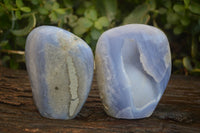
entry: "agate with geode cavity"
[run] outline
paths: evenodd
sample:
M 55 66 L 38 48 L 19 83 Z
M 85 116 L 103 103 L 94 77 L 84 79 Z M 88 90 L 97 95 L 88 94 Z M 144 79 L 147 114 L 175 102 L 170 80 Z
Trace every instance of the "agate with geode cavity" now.
M 59 119 L 71 119 L 75 117 L 82 107 L 85 102 L 87 97 L 90 90 L 93 74 L 93 54 L 89 46 L 81 39 L 75 35 L 63 29 L 52 26 L 41 26 L 36 28 L 28 35 L 25 48 L 26 64 L 31 84 L 34 101 L 41 115 L 48 118 Z
M 97 44 L 96 48 L 95 63 L 97 74 L 98 87 L 100 91 L 100 95 L 104 106 L 104 108 L 108 115 L 118 118 L 131 119 L 136 119 L 148 117 L 152 114 L 164 92 L 169 80 L 171 73 L 171 58 L 170 49 L 167 37 L 165 35 L 162 31 L 154 27 L 146 25 L 138 24 L 130 24 L 128 25 L 122 26 L 111 29 L 103 33 L 100 37 Z

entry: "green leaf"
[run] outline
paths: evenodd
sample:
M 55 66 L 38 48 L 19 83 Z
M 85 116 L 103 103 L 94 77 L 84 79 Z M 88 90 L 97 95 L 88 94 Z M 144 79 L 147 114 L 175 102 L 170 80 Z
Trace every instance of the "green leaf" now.
M 84 14 L 85 10 L 85 8 L 83 7 L 79 7 L 76 11 L 77 16 L 78 15 L 82 15 L 81 16 Z
M 22 17 L 21 18 L 21 13 L 18 9 L 16 12 L 15 10 L 15 15 L 17 19 L 21 19 Z
M 183 60 L 183 64 L 186 69 L 190 71 L 193 69 L 190 61 L 189 57 L 184 57 Z
M 114 19 L 115 19 L 115 17 L 117 13 L 117 0 L 101 0 L 103 1 L 106 13 L 106 15 L 108 18 L 110 22 Z
M 154 11 L 156 8 L 156 0 L 148 0 L 149 10 Z
M 192 13 L 199 14 L 200 14 L 200 4 L 196 3 L 191 3 L 190 7 L 189 5 L 189 9 Z
M 22 0 L 16 0 L 16 4 L 18 8 L 20 8 L 24 6 L 24 5 Z
M 71 15 L 67 18 L 69 18 L 69 22 L 68 23 L 71 27 L 75 27 L 77 24 L 78 17 L 75 15 Z
M 35 27 L 36 23 L 36 19 L 34 14 L 33 13 L 30 17 L 29 15 L 28 24 L 25 28 L 21 29 L 14 30 L 10 31 L 13 32 L 11 33 L 17 36 L 25 36 L 26 35 Z
M 65 11 L 66 15 L 70 15 L 73 14 L 73 9 L 71 8 L 66 8 Z
M 47 9 L 43 7 L 39 7 L 38 9 L 39 13 L 43 15 L 47 15 L 49 13 Z
M 90 1 L 85 1 L 84 0 L 83 5 L 86 9 L 91 7 L 92 5 L 93 7 L 93 3 Z
M 182 18 L 181 19 L 181 24 L 184 26 L 188 26 L 190 23 L 190 18 L 184 17 Z
M 74 27 L 73 31 L 76 35 L 80 36 L 89 30 L 88 29 L 88 28 L 83 27 L 79 25 L 75 27 Z
M 102 18 L 101 16 L 98 20 L 100 24 L 101 23 L 102 26 L 105 27 L 109 26 L 110 23 L 109 22 L 108 18 L 104 16 Z
M 31 8 L 27 7 L 21 7 L 20 10 L 24 12 L 31 12 Z
M 46 2 L 45 4 L 44 2 L 44 8 L 48 10 L 48 11 L 52 11 L 53 9 L 52 10 L 53 6 L 50 2 Z
M 34 6 L 35 5 L 39 4 L 39 1 L 41 0 L 31 0 L 31 2 Z
M 174 34 L 178 35 L 182 33 L 183 32 L 183 28 L 180 24 L 179 26 L 176 26 L 173 31 L 174 33 Z
M 73 2 L 72 0 L 64 0 L 63 3 L 64 3 L 64 7 L 71 8 L 72 8 L 73 5 L 74 7 Z
M 170 9 L 172 5 L 171 0 L 164 0 L 163 3 L 163 4 L 166 8 Z
M 166 8 L 159 8 L 158 13 L 161 14 L 165 14 L 167 12 Z
M 84 17 L 80 17 L 82 18 L 79 18 L 78 23 L 79 26 L 86 28 L 90 28 L 93 24 L 93 22 L 87 18 Z
M 105 17 L 100 17 L 97 21 L 96 20 L 94 25 L 95 27 L 96 28 L 100 30 L 104 27 L 110 26 L 108 25 L 110 24 L 108 19 L 106 18 L 108 17 L 103 16 Z
M 81 17 L 80 19 L 79 17 L 76 27 L 75 26 L 73 30 L 76 35 L 81 35 L 88 31 L 91 26 L 92 28 L 93 22 L 87 18 L 83 17 Z
M 53 11 L 49 14 L 49 16 L 52 22 L 57 22 L 58 20 L 57 14 Z
M 9 10 L 13 10 L 13 8 L 12 3 L 13 5 L 12 0 L 4 0 L 5 7 Z
M 91 38 L 90 34 L 87 34 L 87 35 L 84 39 L 87 43 L 88 44 L 92 43 L 91 42 Z
M 179 18 L 178 14 L 172 12 L 168 12 L 167 15 L 167 22 L 170 24 L 174 24 L 178 23 L 179 19 Z
M 103 27 L 99 21 L 95 21 L 94 26 L 95 28 L 101 30 Z
M 95 9 L 91 8 L 92 9 L 86 9 L 84 13 L 84 16 L 89 19 L 94 21 L 97 20 L 97 11 Z
M 184 0 L 184 3 L 185 5 L 187 9 L 190 3 L 190 0 Z
M 149 12 L 148 6 L 147 4 L 143 4 L 138 6 L 126 17 L 125 18 L 123 22 L 123 24 L 138 23 L 144 23 L 144 20 L 147 20 L 148 15 L 147 17 L 148 10 Z
M 65 14 L 66 12 L 66 10 L 62 8 L 57 8 L 59 9 L 55 9 L 55 12 L 59 14 Z
M 52 7 L 53 10 L 58 9 L 60 5 L 58 4 L 60 3 L 54 2 L 53 6 Z
M 175 4 L 173 7 L 173 8 L 175 12 L 179 12 L 180 13 L 185 11 L 185 7 L 184 6 L 179 4 Z
M 91 36 L 93 40 L 98 40 L 99 36 L 100 38 L 101 32 L 94 28 L 93 28 L 90 33 Z

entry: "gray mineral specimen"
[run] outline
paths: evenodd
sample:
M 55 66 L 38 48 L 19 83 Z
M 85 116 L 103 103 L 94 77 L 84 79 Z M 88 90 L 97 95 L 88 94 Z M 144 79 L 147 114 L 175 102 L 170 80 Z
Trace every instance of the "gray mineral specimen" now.
M 156 28 L 151 26 L 139 24 L 131 24 L 128 25 L 117 27 L 109 30 L 103 33 L 99 39 L 97 44 L 95 61 L 96 65 L 98 86 L 100 91 L 100 95 L 103 102 L 104 108 L 108 115 L 118 118 L 132 119 L 136 119 L 148 117 L 152 114 L 164 92 L 170 77 L 171 73 L 171 57 L 169 44 L 167 38 L 163 32 Z
M 27 39 L 25 51 L 26 55 L 26 64 L 29 76 L 31 83 L 32 91 L 34 100 L 37 107 L 42 116 L 49 118 L 58 119 L 71 119 L 75 117 L 82 107 L 85 102 L 91 87 L 92 80 L 93 74 L 93 54 L 89 46 L 81 39 L 75 35 L 65 30 L 52 26 L 41 26 L 36 28 L 29 34 Z

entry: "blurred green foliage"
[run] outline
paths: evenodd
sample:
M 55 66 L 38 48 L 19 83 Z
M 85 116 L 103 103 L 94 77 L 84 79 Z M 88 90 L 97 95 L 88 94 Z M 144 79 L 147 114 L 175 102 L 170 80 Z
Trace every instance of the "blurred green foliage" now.
M 18 54 L 18 51 L 24 51 L 26 36 L 34 27 L 42 25 L 52 25 L 57 26 L 72 32 L 85 40 L 94 51 L 95 49 L 96 43 L 100 35 L 106 30 L 116 26 L 133 23 L 140 23 L 152 25 L 161 29 L 166 33 L 169 39 L 172 51 L 173 69 L 173 73 L 192 74 L 200 74 L 200 56 L 199 52 L 200 36 L 200 0 L 120 0 L 47 0 L 34 0 L 30 1 L 26 0 L 0 0 L 0 47 L 1 51 L 0 56 L 1 63 L 5 66 L 18 69 L 19 68 L 24 68 L 24 55 Z M 14 52 L 9 52 L 9 50 L 14 50 Z

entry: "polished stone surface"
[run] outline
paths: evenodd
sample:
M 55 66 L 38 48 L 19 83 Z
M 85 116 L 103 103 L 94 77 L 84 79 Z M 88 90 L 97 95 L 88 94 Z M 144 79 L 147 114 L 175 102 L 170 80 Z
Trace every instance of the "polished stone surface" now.
M 36 105 L 41 115 L 48 118 L 59 119 L 71 119 L 75 117 L 82 107 L 86 100 L 91 86 L 93 74 L 93 54 L 89 46 L 81 39 L 75 35 L 65 30 L 56 27 L 50 26 L 41 26 L 36 28 L 28 35 L 25 49 L 26 63 L 27 68 L 31 84 L 33 96 Z
M 165 35 L 162 31 L 154 27 L 146 25 L 138 24 L 131 24 L 122 26 L 111 29 L 103 33 L 99 39 L 97 44 L 95 56 L 95 63 L 97 74 L 98 87 L 100 91 L 100 95 L 104 106 L 104 108 L 108 115 L 118 118 L 132 119 L 136 119 L 148 117 L 152 114 L 158 103 L 163 94 L 169 80 L 171 73 L 171 58 L 170 49 L 167 37 Z

